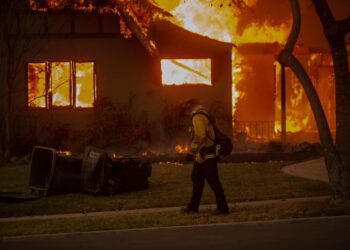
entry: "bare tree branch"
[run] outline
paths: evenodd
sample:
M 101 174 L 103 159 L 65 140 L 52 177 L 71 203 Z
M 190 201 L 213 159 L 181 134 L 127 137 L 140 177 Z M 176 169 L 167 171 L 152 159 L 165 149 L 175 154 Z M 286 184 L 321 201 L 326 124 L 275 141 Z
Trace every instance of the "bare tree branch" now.
M 312 0 L 314 4 L 317 13 L 324 28 L 325 36 L 326 34 L 327 39 L 337 39 L 342 36 L 343 36 L 347 33 L 350 32 L 350 17 L 347 18 L 342 20 L 335 20 L 335 19 L 327 2 L 327 0 Z
M 341 33 L 345 34 L 349 32 L 350 32 L 350 16 L 349 18 L 341 20 L 340 20 L 336 22 L 338 27 L 339 27 Z
M 300 32 L 301 19 L 299 2 L 297 1 L 290 1 L 292 9 L 293 17 L 293 23 L 292 28 L 290 33 L 286 44 L 284 48 L 286 50 L 291 52 L 293 51 Z
M 327 2 L 327 0 L 312 0 L 313 3 L 317 13 L 320 18 L 322 24 L 325 29 L 327 29 L 336 22 L 335 21 L 335 20 L 331 10 Z

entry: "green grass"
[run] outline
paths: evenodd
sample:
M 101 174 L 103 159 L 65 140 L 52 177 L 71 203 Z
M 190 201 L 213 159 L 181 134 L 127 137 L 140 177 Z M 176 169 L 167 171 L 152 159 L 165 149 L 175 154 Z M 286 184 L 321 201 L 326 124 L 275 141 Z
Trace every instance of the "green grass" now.
M 159 164 L 153 164 L 153 172 L 150 181 L 150 189 L 124 193 L 119 193 L 113 196 L 93 196 L 88 194 L 80 193 L 52 196 L 36 200 L 18 203 L 12 203 L 0 202 L 0 217 L 65 213 L 133 209 L 142 208 L 176 206 L 180 206 L 185 204 L 189 201 L 192 189 L 191 178 L 191 165 Z M 323 182 L 308 180 L 283 174 L 280 170 L 282 163 L 271 163 L 221 164 L 219 168 L 221 178 L 227 198 L 228 202 L 235 202 L 251 200 L 263 200 L 270 199 L 326 195 L 330 194 L 330 189 L 328 184 Z M 29 167 L 27 166 L 0 167 L 0 191 L 25 191 L 28 185 Z M 215 203 L 215 197 L 206 183 L 202 200 L 202 204 Z
M 293 202 L 279 203 L 281 204 L 262 205 L 253 207 L 249 206 L 245 207 L 238 207 L 231 209 L 230 214 L 222 216 L 212 216 L 208 210 L 194 215 L 181 214 L 180 212 L 167 212 L 143 214 L 137 214 L 106 216 L 84 217 L 76 218 L 14 222 L 4 222 L 0 223 L 0 236 L 26 235 L 33 234 L 44 234 L 94 231 L 99 230 L 110 230 L 157 227 L 219 223 L 225 223 L 262 220 L 283 219 L 308 217 L 325 216 L 332 216 L 350 214 L 350 203 L 340 203 L 336 204 L 329 200 L 323 200 L 321 201 Z

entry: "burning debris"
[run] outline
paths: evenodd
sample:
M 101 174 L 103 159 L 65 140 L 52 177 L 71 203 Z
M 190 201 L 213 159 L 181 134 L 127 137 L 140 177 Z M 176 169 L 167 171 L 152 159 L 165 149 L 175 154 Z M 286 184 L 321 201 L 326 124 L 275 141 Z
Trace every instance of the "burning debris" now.
M 57 154 L 61 156 L 72 156 L 72 151 L 64 150 L 57 150 L 56 153 Z
M 188 153 L 189 149 L 189 146 L 187 145 L 179 145 L 179 144 L 175 146 L 175 152 L 180 154 L 184 154 Z

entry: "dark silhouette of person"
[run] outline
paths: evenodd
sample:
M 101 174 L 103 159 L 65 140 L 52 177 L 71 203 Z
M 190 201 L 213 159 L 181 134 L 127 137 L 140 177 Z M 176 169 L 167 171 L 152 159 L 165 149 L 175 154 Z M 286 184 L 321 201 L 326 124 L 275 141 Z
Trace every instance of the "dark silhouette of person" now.
M 210 115 L 200 104 L 194 104 L 189 107 L 187 113 L 192 117 L 190 129 L 189 129 L 192 136 L 192 140 L 189 152 L 186 156 L 186 161 L 193 160 L 192 179 L 193 189 L 192 194 L 192 198 L 186 207 L 182 208 L 181 212 L 188 213 L 197 213 L 202 195 L 205 181 L 206 180 L 216 196 L 217 208 L 212 214 L 227 214 L 229 210 L 223 188 L 219 178 L 217 164 L 218 158 L 216 154 L 216 150 L 214 144 L 215 134 L 214 129 L 209 119 Z

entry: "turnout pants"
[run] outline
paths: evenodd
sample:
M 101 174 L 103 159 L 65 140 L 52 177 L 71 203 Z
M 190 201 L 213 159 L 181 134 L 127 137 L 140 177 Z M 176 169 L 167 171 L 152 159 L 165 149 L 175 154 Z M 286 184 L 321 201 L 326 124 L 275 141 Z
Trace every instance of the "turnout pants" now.
M 192 178 L 193 188 L 192 197 L 190 202 L 187 207 L 192 210 L 198 210 L 204 187 L 205 180 L 207 181 L 210 187 L 213 191 L 215 195 L 217 204 L 217 209 L 221 211 L 228 211 L 228 207 L 225 195 L 218 175 L 217 160 L 215 159 L 208 159 L 201 163 L 194 162 L 193 167 L 192 174 Z

